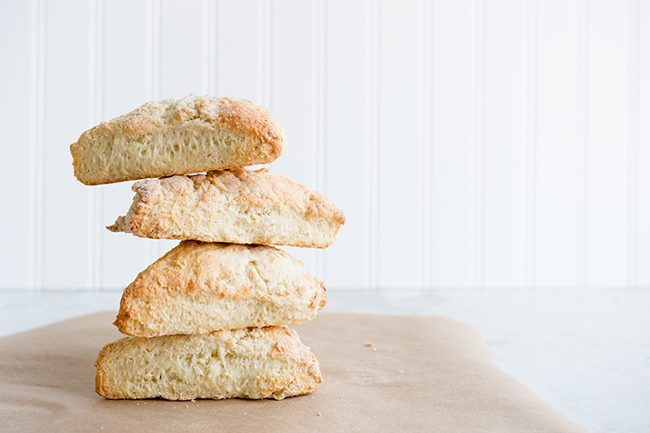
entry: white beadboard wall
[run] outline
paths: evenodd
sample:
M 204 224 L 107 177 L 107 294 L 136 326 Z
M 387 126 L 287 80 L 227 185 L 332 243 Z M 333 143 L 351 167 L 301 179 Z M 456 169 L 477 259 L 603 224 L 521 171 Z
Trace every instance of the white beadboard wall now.
M 604 288 L 650 287 L 650 155 L 650 2 L 639 0 L 272 0 L 246 1 L 224 0 L 0 0 L 0 115 L 2 131 L 0 290 L 113 290 L 123 288 L 141 270 L 175 243 L 109 233 L 103 228 L 128 209 L 132 196 L 129 183 L 86 188 L 74 179 L 68 147 L 84 129 L 154 99 L 204 93 L 252 99 L 270 107 L 284 125 L 290 139 L 285 153 L 271 168 L 324 192 L 345 211 L 348 220 L 335 245 L 325 251 L 289 249 L 333 288 Z

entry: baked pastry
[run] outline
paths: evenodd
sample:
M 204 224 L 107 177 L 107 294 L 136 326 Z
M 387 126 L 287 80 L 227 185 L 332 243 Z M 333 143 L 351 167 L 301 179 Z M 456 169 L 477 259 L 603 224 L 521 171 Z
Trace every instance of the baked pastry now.
M 121 332 L 127 335 L 149 337 L 173 334 L 202 334 L 217 330 L 294 324 L 312 320 L 326 304 L 325 287 L 321 281 L 305 271 L 302 263 L 292 258 L 286 253 L 274 247 L 183 241 L 141 273 L 123 292 L 119 311 L 115 324 Z
M 321 381 L 318 363 L 310 349 L 301 343 L 296 332 L 286 327 L 268 327 L 236 330 L 223 330 L 204 335 L 176 335 L 150 338 L 127 337 L 106 345 L 100 352 L 96 362 L 96 393 L 111 399 L 129 399 L 162 398 L 172 400 L 243 398 L 254 399 L 271 398 L 279 400 L 288 397 L 312 392 Z
M 100 124 L 84 132 L 70 148 L 73 157 L 74 173 L 78 180 L 87 185 L 103 184 L 131 180 L 242 167 L 255 164 L 270 163 L 280 156 L 285 139 L 284 133 L 280 125 L 267 110 L 249 101 L 205 96 L 189 96 L 178 100 L 166 100 L 148 103 L 127 114 Z
M 132 204 L 126 216 L 119 217 L 109 230 L 119 232 L 129 232 L 141 237 L 235 243 L 242 244 L 283 245 L 324 248 L 333 242 L 340 227 L 345 221 L 343 214 L 321 194 L 285 177 L 271 174 L 267 169 L 252 171 L 237 169 L 229 171 L 213 171 L 206 174 L 153 179 L 136 182 L 132 188 L 136 193 Z

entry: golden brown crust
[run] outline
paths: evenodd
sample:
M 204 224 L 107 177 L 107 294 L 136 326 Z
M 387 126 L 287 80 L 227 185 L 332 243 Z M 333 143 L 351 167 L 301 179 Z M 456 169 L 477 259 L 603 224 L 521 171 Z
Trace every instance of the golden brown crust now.
M 128 232 L 146 238 L 190 239 L 208 242 L 221 242 L 245 244 L 284 245 L 324 248 L 333 242 L 340 227 L 345 221 L 344 214 L 321 194 L 285 177 L 272 174 L 265 169 L 254 171 L 236 169 L 227 171 L 213 171 L 205 175 L 183 176 L 147 180 L 135 183 L 133 189 L 136 193 L 133 203 L 126 216 L 118 218 L 113 226 L 107 228 L 112 231 Z
M 172 400 L 243 398 L 257 399 L 266 398 L 282 399 L 291 396 L 305 394 L 313 391 L 322 382 L 317 360 L 308 347 L 301 343 L 296 332 L 285 327 L 257 328 L 219 331 L 203 335 L 177 335 L 149 338 L 127 337 L 108 344 L 100 352 L 96 361 L 96 393 L 110 399 L 127 399 L 160 398 Z
M 249 101 L 205 96 L 190 96 L 177 100 L 168 100 L 147 103 L 127 114 L 100 124 L 84 132 L 71 147 L 75 175 L 81 182 L 90 185 L 191 173 L 220 169 L 239 168 L 244 166 L 271 162 L 281 155 L 285 139 L 284 132 L 277 120 L 265 109 Z
M 174 334 L 202 334 L 216 330 L 293 324 L 312 320 L 326 304 L 325 287 L 322 282 L 305 271 L 303 265 L 284 252 L 272 247 L 183 241 L 141 273 L 123 292 L 118 315 L 115 324 L 121 332 L 127 335 L 149 337 Z
M 235 100 L 223 98 L 223 102 L 219 109 L 219 114 L 218 119 L 219 123 L 243 134 L 254 136 L 262 143 L 268 143 L 268 148 L 264 151 L 272 156 L 279 157 L 282 152 L 285 139 L 283 129 L 274 117 L 270 116 L 268 112 L 263 108 L 245 100 Z M 197 103 L 197 108 L 200 113 L 210 112 L 213 110 L 206 110 L 206 100 L 202 100 Z

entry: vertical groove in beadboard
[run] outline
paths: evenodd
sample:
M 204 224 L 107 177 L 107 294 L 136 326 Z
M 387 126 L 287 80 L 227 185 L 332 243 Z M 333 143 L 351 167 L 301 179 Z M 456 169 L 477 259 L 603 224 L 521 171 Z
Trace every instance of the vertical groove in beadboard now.
M 526 65 L 526 97 L 527 123 L 526 127 L 527 135 L 526 170 L 526 209 L 527 222 L 526 227 L 526 285 L 533 288 L 537 286 L 537 164 L 538 134 L 538 103 L 539 99 L 538 90 L 538 0 L 526 0 L 526 52 L 527 56 Z
M 204 93 L 211 95 L 216 95 L 217 87 L 217 79 L 216 75 L 217 71 L 216 65 L 217 37 L 218 0 L 204 0 L 203 9 L 204 7 L 204 53 L 203 66 L 204 64 L 203 89 Z
M 106 0 L 99 0 L 99 15 L 98 49 L 100 53 L 99 58 L 99 66 L 97 70 L 98 75 L 97 80 L 97 91 L 96 108 L 97 124 L 104 119 L 104 113 L 105 89 L 104 90 L 105 62 L 106 53 L 105 44 L 106 14 L 105 12 Z M 95 210 L 96 219 L 95 234 L 97 241 L 96 245 L 95 268 L 95 287 L 100 288 L 103 286 L 103 268 L 102 264 L 104 259 L 103 234 L 103 227 L 102 220 L 104 200 L 104 196 L 103 189 L 99 188 L 97 190 L 98 197 L 97 206 Z
M 88 106 L 89 124 L 98 124 L 102 117 L 103 93 L 104 37 L 104 0 L 93 0 L 90 4 L 89 48 L 90 52 Z M 100 229 L 101 225 L 103 195 L 101 187 L 90 191 L 90 199 L 88 203 L 87 252 L 86 290 L 96 290 L 100 288 L 102 283 L 101 267 L 102 259 L 102 238 Z
M 368 140 L 367 144 L 368 168 L 367 194 L 369 201 L 367 220 L 367 255 L 368 259 L 367 280 L 366 286 L 375 290 L 379 284 L 378 256 L 380 247 L 379 236 L 379 176 L 380 126 L 379 122 L 381 98 L 380 91 L 380 82 L 381 78 L 380 71 L 381 60 L 380 56 L 381 40 L 381 16 L 380 1 L 367 0 L 368 33 L 367 38 L 367 80 L 368 84 L 367 95 L 367 122 Z
M 211 95 L 217 95 L 219 82 L 217 65 L 218 57 L 218 28 L 219 6 L 219 0 L 212 0 L 211 3 L 213 8 L 211 17 L 212 29 L 211 36 L 212 46 L 209 59 L 210 59 L 210 67 L 211 69 L 209 85 L 209 91 Z
M 638 242 L 639 232 L 639 159 L 640 151 L 639 147 L 640 113 L 640 7 L 639 0 L 629 0 L 628 47 L 628 133 L 627 141 L 628 149 L 628 175 L 627 246 L 627 288 L 638 288 L 639 248 Z
M 36 204 L 36 171 L 35 162 L 36 158 L 37 136 L 36 132 L 38 123 L 37 117 L 38 85 L 38 61 L 40 56 L 39 41 L 40 30 L 38 17 L 40 1 L 36 0 L 31 0 L 30 5 L 30 77 L 30 109 L 29 148 L 28 207 L 29 229 L 27 235 L 27 240 L 29 244 L 29 268 L 28 280 L 30 290 L 36 290 L 36 248 L 37 244 L 36 227 L 36 214 L 38 207 Z
M 588 0 L 578 0 L 577 8 L 578 47 L 577 84 L 578 92 L 577 99 L 578 111 L 577 115 L 578 123 L 577 128 L 579 148 L 577 173 L 578 191 L 578 214 L 576 231 L 577 239 L 577 268 L 576 283 L 578 287 L 586 287 L 587 283 L 588 241 L 588 214 L 587 210 L 588 200 L 589 125 L 589 88 L 590 84 L 589 73 L 589 15 Z
M 315 176 L 315 190 L 325 192 L 325 136 L 326 94 L 325 90 L 326 82 L 326 25 L 325 0 L 312 0 L 312 71 L 313 76 L 312 83 L 312 108 L 311 112 L 312 122 L 312 141 L 314 148 L 314 156 L 312 160 L 313 172 Z M 317 251 L 315 257 L 316 273 L 326 281 L 325 257 L 322 251 Z
M 161 73 L 161 21 L 162 17 L 161 10 L 161 0 L 147 0 L 147 44 L 148 48 L 147 53 L 147 87 L 148 100 L 158 100 L 160 97 L 161 83 L 160 77 Z M 145 254 L 146 252 L 148 262 L 154 261 L 157 257 L 159 245 L 148 240 L 146 245 Z
M 97 4 L 99 0 L 93 0 L 89 1 L 88 20 L 90 22 L 88 40 L 89 59 L 88 101 L 87 106 L 88 124 L 91 125 L 96 121 L 95 112 L 95 87 L 96 75 L 95 70 L 97 66 L 96 56 L 97 32 Z M 96 213 L 95 215 L 97 197 L 97 193 L 92 190 L 86 193 L 90 195 L 86 205 L 86 253 L 85 288 L 87 290 L 95 289 L 94 283 L 95 243 Z
M 258 15 L 258 26 L 259 30 L 258 35 L 257 51 L 258 57 L 258 94 L 261 104 L 272 110 L 272 21 L 273 0 L 259 0 L 257 5 Z
M 31 249 L 30 258 L 30 287 L 34 290 L 41 291 L 44 285 L 44 257 L 43 253 L 44 225 L 43 205 L 45 180 L 43 171 L 44 166 L 45 112 L 46 54 L 46 5 L 45 0 L 32 0 L 31 5 L 31 20 L 30 24 L 32 29 L 30 69 L 30 165 L 30 186 L 29 190 L 30 200 L 29 218 L 32 229 L 28 235 Z
M 209 83 L 210 79 L 210 66 L 211 36 L 211 0 L 203 0 L 202 5 L 203 18 L 202 29 L 203 48 L 202 53 L 202 92 L 206 94 L 210 93 L 209 89 L 210 85 Z
M 432 257 L 432 191 L 433 143 L 432 139 L 433 121 L 432 113 L 433 89 L 433 34 L 432 30 L 433 24 L 434 0 L 421 0 L 420 6 L 421 10 L 421 27 L 420 32 L 421 36 L 420 73 L 420 104 L 419 111 L 420 115 L 419 148 L 419 179 L 422 207 L 419 221 L 421 237 L 418 254 L 420 279 L 420 288 L 431 288 L 433 280 Z
M 486 59 L 486 33 L 485 29 L 486 21 L 485 0 L 474 0 L 472 5 L 473 9 L 473 66 L 472 70 L 473 76 L 472 126 L 473 158 L 472 162 L 474 175 L 473 198 L 473 284 L 474 288 L 484 288 L 484 268 L 485 238 L 484 234 L 485 222 L 485 140 Z

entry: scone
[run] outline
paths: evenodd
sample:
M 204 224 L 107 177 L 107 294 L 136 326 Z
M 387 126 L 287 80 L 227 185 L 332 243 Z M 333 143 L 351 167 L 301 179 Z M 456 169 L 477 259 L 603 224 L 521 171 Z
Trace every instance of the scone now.
M 286 138 L 280 125 L 267 110 L 249 101 L 205 96 L 189 96 L 179 100 L 166 100 L 148 103 L 127 114 L 103 123 L 84 132 L 70 148 L 73 157 L 74 173 L 78 180 L 87 185 L 105 184 L 123 181 L 232 168 L 271 162 L 280 156 Z
M 161 398 L 173 400 L 240 398 L 254 399 L 271 398 L 279 400 L 288 397 L 312 392 L 321 381 L 318 363 L 310 349 L 301 343 L 295 331 L 285 327 L 268 327 L 215 332 L 205 335 L 179 335 L 148 338 L 128 337 L 106 345 L 100 352 L 96 362 L 96 393 L 111 399 L 132 399 Z
M 121 332 L 127 335 L 149 337 L 173 334 L 201 334 L 217 330 L 294 324 L 312 320 L 326 303 L 325 287 L 321 281 L 306 272 L 301 262 L 290 257 L 287 253 L 272 247 L 183 241 L 141 273 L 123 292 L 120 308 L 115 324 Z
M 135 183 L 132 188 L 136 193 L 131 207 L 126 216 L 120 217 L 108 230 L 120 232 L 129 232 L 141 237 L 249 244 L 278 245 L 324 248 L 333 242 L 340 227 L 345 221 L 343 214 L 321 194 L 285 177 L 271 174 L 267 169 L 252 171 L 238 169 L 229 171 L 213 171 L 206 174 L 145 180 Z

